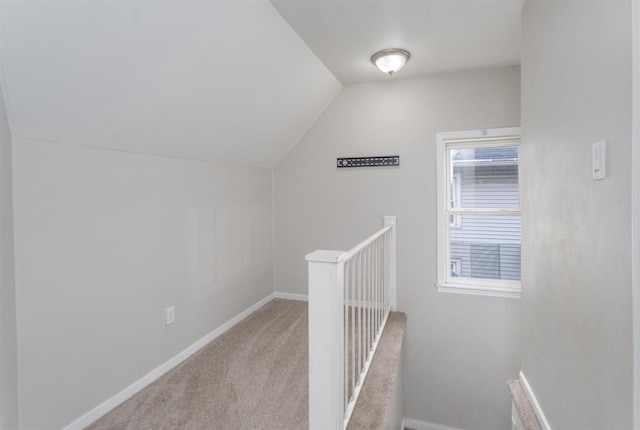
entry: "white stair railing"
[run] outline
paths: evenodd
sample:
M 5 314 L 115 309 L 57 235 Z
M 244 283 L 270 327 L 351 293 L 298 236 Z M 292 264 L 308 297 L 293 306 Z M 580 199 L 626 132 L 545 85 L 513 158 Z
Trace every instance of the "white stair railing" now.
M 309 266 L 309 430 L 343 430 L 347 426 L 374 354 L 389 312 L 396 308 L 396 216 L 385 216 L 383 228 L 347 252 L 319 250 L 305 256 Z

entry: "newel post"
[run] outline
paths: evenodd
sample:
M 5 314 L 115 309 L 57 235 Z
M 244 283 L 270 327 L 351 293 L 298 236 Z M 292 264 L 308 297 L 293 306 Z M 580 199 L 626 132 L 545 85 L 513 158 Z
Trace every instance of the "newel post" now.
M 389 268 L 388 276 L 391 311 L 396 311 L 396 291 L 397 287 L 396 268 L 396 216 L 383 216 L 385 226 L 391 225 L 392 227 L 389 233 L 389 247 L 388 252 L 389 262 L 388 260 Z
M 343 251 L 327 251 L 319 250 L 307 255 L 309 283 L 309 430 L 343 430 L 344 424 L 344 264 L 339 261 Z

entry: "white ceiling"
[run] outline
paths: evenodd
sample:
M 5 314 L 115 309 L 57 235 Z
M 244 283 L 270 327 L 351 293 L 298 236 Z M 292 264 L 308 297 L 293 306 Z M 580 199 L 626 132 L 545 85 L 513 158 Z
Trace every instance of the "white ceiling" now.
M 0 0 L 0 78 L 13 135 L 56 142 L 101 148 L 270 167 L 277 164 L 345 84 L 390 79 L 371 64 L 368 58 L 377 50 L 396 46 L 410 50 L 413 58 L 392 80 L 445 71 L 505 66 L 519 64 L 521 0 L 424 0 L 420 1 L 292 0 L 129 1 L 14 1 Z
M 520 15 L 524 0 L 385 0 L 381 1 L 345 0 L 271 0 L 273 5 L 335 76 L 344 84 L 390 79 L 369 62 L 371 55 L 380 50 L 395 47 L 407 49 L 413 56 L 403 70 L 391 79 L 407 78 L 441 72 L 520 65 Z
M 1 5 L 2 81 L 13 135 L 69 144 L 270 167 L 277 164 L 341 88 L 340 84 L 270 4 L 265 0 L 248 2 L 238 1 L 188 2 L 3 1 Z

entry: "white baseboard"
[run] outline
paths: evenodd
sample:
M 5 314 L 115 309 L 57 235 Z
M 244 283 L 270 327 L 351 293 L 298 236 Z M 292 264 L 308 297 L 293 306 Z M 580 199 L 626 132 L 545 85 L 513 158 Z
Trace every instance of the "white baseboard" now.
M 274 295 L 275 298 L 291 300 L 304 301 L 308 301 L 308 295 L 291 293 L 283 292 L 275 292 Z
M 404 418 L 404 426 L 412 429 L 419 430 L 461 430 L 457 428 L 419 420 L 410 418 Z
M 277 293 L 272 293 L 230 319 L 214 330 L 200 339 L 172 358 L 118 393 L 63 428 L 63 430 L 79 430 L 83 429 L 134 395 L 146 387 L 167 372 L 201 349 L 210 342 L 227 331 L 236 324 L 265 304 L 275 298 Z
M 521 383 L 527 395 L 537 417 L 543 430 L 552 430 L 540 405 L 528 381 L 522 371 L 520 371 L 519 375 Z

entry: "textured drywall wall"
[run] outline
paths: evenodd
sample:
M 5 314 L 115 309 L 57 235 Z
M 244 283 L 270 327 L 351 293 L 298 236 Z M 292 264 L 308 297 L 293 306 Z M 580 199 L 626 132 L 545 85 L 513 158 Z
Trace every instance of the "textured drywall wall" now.
M 521 155 L 522 164 L 523 288 L 523 346 L 522 369 L 553 429 L 631 429 L 632 420 L 631 215 L 631 18 L 629 1 L 552 2 L 527 0 L 523 12 L 522 96 L 523 141 Z M 607 140 L 607 179 L 596 181 L 592 180 L 592 144 L 603 139 Z
M 14 176 L 16 279 L 20 368 L 20 425 L 26 429 L 61 428 L 154 369 L 241 311 L 273 292 L 271 171 L 266 169 L 100 150 L 14 138 Z M 176 306 L 176 323 L 165 327 L 164 307 Z
M 282 162 L 274 171 L 274 207 L 275 279 L 276 291 L 307 294 L 307 266 L 303 255 L 316 249 L 347 249 L 382 227 L 382 215 L 396 215 L 398 226 L 398 309 L 408 314 L 404 354 L 404 412 L 406 417 L 466 429 L 510 429 L 510 398 L 505 384 L 508 379 L 516 377 L 520 362 L 520 300 L 441 293 L 436 292 L 436 132 L 515 126 L 520 126 L 520 88 L 518 68 L 508 68 L 359 85 L 345 87 Z M 400 168 L 335 169 L 336 156 L 401 155 Z
M 14 262 L 13 217 L 12 168 L 12 156 L 11 137 L 2 90 L 0 90 L 0 428 L 9 430 L 17 428 L 18 423 L 17 396 L 17 342 Z

